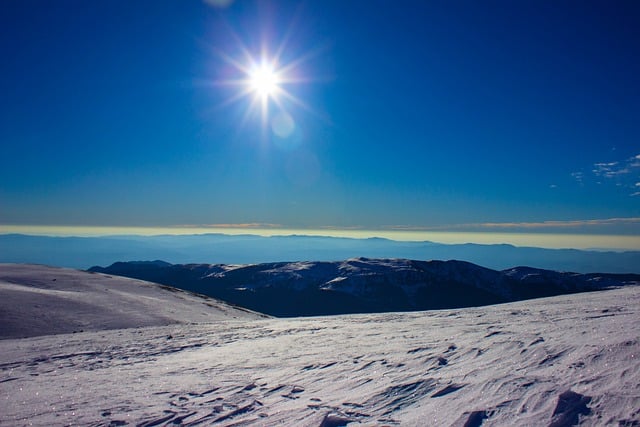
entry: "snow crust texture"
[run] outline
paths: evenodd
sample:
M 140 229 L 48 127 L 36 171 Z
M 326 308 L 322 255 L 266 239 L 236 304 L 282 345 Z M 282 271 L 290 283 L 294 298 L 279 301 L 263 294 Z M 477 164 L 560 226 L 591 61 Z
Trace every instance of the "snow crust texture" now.
M 300 426 L 554 426 L 640 426 L 640 338 L 637 331 L 640 318 L 640 287 L 625 288 L 541 299 L 478 308 L 417 312 L 335 316 L 330 317 L 220 321 L 211 324 L 161 326 L 0 340 L 0 426 L 40 425 L 145 426 L 195 425 Z

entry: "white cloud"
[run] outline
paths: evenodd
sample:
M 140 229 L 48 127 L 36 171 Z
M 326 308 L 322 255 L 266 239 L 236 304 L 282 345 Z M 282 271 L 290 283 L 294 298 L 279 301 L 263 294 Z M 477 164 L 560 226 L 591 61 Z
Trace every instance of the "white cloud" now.
M 627 166 L 623 166 L 618 162 L 610 162 L 606 163 L 598 163 L 594 164 L 594 169 L 591 171 L 597 176 L 608 178 L 613 178 L 617 176 L 627 174 L 631 172 Z
M 284 227 L 280 224 L 266 223 L 253 222 L 251 223 L 227 223 L 205 224 L 183 224 L 177 225 L 174 227 L 183 228 L 201 228 L 224 229 L 242 229 L 279 228 Z
M 578 183 L 583 184 L 584 178 L 584 173 L 582 172 L 575 172 L 571 173 L 571 175 Z
M 621 175 L 629 174 L 640 168 L 640 162 L 636 161 L 640 159 L 640 155 L 636 155 L 636 156 L 629 158 L 624 161 L 603 162 L 595 163 L 592 171 L 596 176 L 600 176 L 608 178 L 612 178 Z
M 585 220 L 556 220 L 536 222 L 515 222 L 493 223 L 488 223 L 472 224 L 480 227 L 491 228 L 529 228 L 533 229 L 538 228 L 580 227 L 589 226 L 619 225 L 640 224 L 640 218 L 636 217 L 632 217 L 628 218 L 591 219 Z
M 636 190 L 640 185 L 640 154 L 620 161 L 597 162 L 593 164 L 592 172 L 591 176 L 596 178 L 593 182 L 600 185 L 604 185 L 608 182 L 612 182 L 616 187 Z M 587 177 L 580 172 L 571 174 L 580 184 L 584 184 Z M 638 192 L 633 192 L 631 196 L 637 196 Z
M 590 219 L 566 220 L 553 220 L 530 222 L 493 222 L 452 224 L 439 226 L 393 226 L 383 227 L 386 229 L 409 231 L 457 231 L 461 230 L 472 231 L 484 231 L 499 230 L 505 232 L 519 230 L 537 231 L 565 229 L 579 229 L 577 228 L 597 230 L 626 229 L 632 228 L 635 229 L 640 226 L 640 217 L 624 217 L 622 218 Z M 638 191 L 635 195 L 640 195 Z

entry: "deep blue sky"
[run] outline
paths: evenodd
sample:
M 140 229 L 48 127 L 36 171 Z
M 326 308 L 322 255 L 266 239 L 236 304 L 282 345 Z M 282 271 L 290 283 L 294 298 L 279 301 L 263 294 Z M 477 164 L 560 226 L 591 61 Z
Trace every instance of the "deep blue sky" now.
M 260 223 L 296 228 L 320 227 L 478 229 L 640 233 L 640 2 L 632 1 L 280 1 L 266 2 L 238 1 L 223 9 L 198 1 L 6 0 L 0 3 L 0 224 L 159 226 Z M 257 58 L 262 46 L 274 54 L 281 47 L 281 64 L 295 64 L 289 73 L 302 81 L 282 86 L 303 105 L 282 101 L 296 127 L 286 139 L 276 136 L 257 108 L 250 111 L 251 95 L 226 103 L 243 89 L 225 83 L 242 76 L 228 58 L 243 62 L 243 48 Z M 271 104 L 267 120 L 272 121 L 278 108 Z M 561 221 L 540 227 L 542 221 Z

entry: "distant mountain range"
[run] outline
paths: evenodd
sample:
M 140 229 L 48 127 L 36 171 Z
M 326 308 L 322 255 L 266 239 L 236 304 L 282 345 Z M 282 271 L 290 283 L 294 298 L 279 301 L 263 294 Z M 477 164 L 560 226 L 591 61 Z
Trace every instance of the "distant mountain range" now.
M 625 285 L 640 285 L 640 274 L 583 274 L 551 271 L 528 267 L 518 267 L 500 271 L 493 270 L 463 261 L 420 261 L 404 259 L 380 259 L 354 258 L 337 262 L 287 262 L 246 265 L 204 264 L 172 264 L 162 261 L 140 262 L 118 262 L 106 268 L 92 267 L 89 271 L 123 276 L 155 282 L 203 294 L 256 311 L 275 316 L 303 316 L 458 308 L 494 304 L 548 296 L 598 290 Z
M 309 236 L 272 236 L 208 234 L 192 235 L 74 237 L 54 237 L 7 234 L 0 236 L 0 262 L 23 263 L 35 263 L 85 269 L 94 265 L 109 265 L 117 261 L 162 259 L 174 263 L 195 263 L 250 264 L 285 261 L 334 261 L 356 257 L 458 260 L 463 260 L 497 270 L 501 270 L 521 265 L 560 271 L 624 273 L 640 273 L 640 251 L 610 252 L 591 250 L 559 249 L 547 249 L 506 245 L 452 244 L 442 244 L 430 242 L 407 242 L 376 238 L 363 239 Z

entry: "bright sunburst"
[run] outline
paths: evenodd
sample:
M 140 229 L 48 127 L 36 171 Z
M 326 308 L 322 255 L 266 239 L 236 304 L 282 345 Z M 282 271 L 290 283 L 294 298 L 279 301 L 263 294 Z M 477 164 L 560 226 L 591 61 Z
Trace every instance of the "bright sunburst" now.
M 313 110 L 290 91 L 294 85 L 311 81 L 301 68 L 301 64 L 308 60 L 314 54 L 308 54 L 292 58 L 288 61 L 283 61 L 285 47 L 284 42 L 271 52 L 264 46 L 257 54 L 252 52 L 240 42 L 240 55 L 232 56 L 222 52 L 218 52 L 225 63 L 232 66 L 233 71 L 216 83 L 220 85 L 236 87 L 237 91 L 228 98 L 222 105 L 228 105 L 243 100 L 248 100 L 249 104 L 240 125 L 241 128 L 252 114 L 257 112 L 260 116 L 263 130 L 266 130 L 277 116 L 286 116 L 291 120 L 291 110 L 299 106 L 313 114 Z
M 252 91 L 263 98 L 275 97 L 281 88 L 279 86 L 281 79 L 278 73 L 271 65 L 266 64 L 262 64 L 250 70 L 248 84 Z

